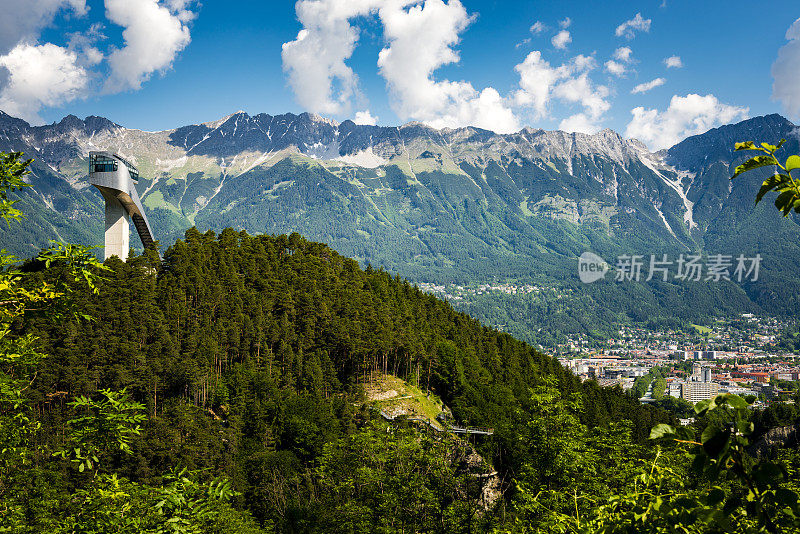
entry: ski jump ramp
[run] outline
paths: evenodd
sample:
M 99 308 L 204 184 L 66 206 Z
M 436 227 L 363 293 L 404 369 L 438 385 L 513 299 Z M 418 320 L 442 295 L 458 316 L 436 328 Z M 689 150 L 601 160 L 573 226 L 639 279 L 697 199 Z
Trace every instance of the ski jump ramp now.
M 123 260 L 127 259 L 130 248 L 130 222 L 133 222 L 144 248 L 156 249 L 153 233 L 146 216 L 135 186 L 138 179 L 138 170 L 128 161 L 115 153 L 102 151 L 92 151 L 89 155 L 89 182 L 100 191 L 105 201 L 105 259 L 116 256 Z

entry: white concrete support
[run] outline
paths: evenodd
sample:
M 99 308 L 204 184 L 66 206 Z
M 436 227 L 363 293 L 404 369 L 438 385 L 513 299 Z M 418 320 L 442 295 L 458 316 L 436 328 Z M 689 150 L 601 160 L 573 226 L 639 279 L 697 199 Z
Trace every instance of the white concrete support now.
M 130 249 L 130 227 L 133 223 L 145 249 L 156 249 L 154 237 L 137 192 L 135 180 L 138 176 L 138 170 L 123 158 L 111 152 L 91 151 L 89 160 L 89 182 L 99 190 L 105 202 L 105 260 L 116 255 L 123 261 L 127 260 Z
M 127 259 L 130 249 L 130 216 L 125 208 L 119 200 L 113 196 L 103 193 L 105 201 L 105 260 L 115 255 L 124 261 Z

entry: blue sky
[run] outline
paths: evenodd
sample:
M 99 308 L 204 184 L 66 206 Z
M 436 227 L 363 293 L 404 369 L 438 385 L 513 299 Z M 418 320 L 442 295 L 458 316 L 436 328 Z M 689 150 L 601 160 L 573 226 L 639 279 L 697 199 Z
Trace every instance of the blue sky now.
M 156 130 L 213 120 L 240 109 L 252 114 L 312 111 L 333 119 L 392 125 L 417 120 L 439 127 L 473 125 L 504 132 L 527 126 L 590 132 L 609 127 L 627 136 L 639 138 L 657 150 L 687 135 L 750 116 L 778 112 L 800 123 L 800 45 L 800 4 L 795 0 L 771 1 L 768 15 L 754 9 L 752 2 L 660 0 L 634 2 L 443 0 L 335 0 L 204 2 L 185 0 L 0 0 L 4 12 L 18 13 L 18 20 L 0 22 L 0 109 L 35 123 L 56 121 L 67 114 L 105 116 L 127 127 Z

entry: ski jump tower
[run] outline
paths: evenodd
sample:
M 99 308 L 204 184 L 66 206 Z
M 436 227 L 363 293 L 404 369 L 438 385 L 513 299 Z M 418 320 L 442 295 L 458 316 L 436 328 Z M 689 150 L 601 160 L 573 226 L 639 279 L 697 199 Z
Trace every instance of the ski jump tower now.
M 103 151 L 92 151 L 89 155 L 89 183 L 99 190 L 105 201 L 105 260 L 115 255 L 124 261 L 127 259 L 130 247 L 130 221 L 132 220 L 144 247 L 155 249 L 153 234 L 135 187 L 138 177 L 138 170 L 129 162 L 117 154 Z

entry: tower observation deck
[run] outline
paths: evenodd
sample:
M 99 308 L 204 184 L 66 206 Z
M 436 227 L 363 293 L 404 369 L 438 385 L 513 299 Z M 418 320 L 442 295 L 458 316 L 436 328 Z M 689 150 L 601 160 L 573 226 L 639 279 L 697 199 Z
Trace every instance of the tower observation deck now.
M 130 222 L 133 222 L 144 248 L 156 249 L 153 234 L 135 187 L 138 177 L 138 170 L 129 162 L 117 154 L 103 151 L 92 151 L 89 155 L 89 183 L 99 190 L 105 201 L 105 259 L 115 255 L 126 261 L 130 247 Z

